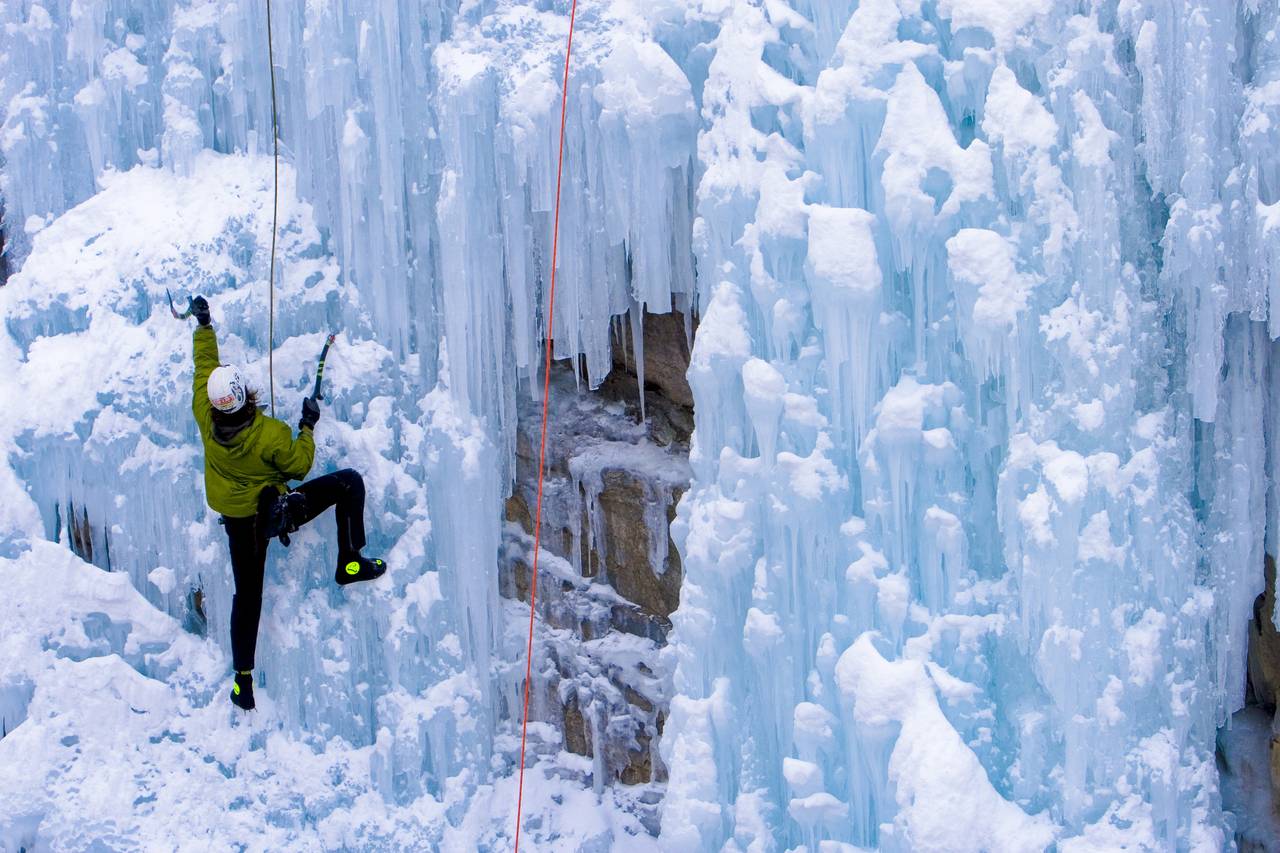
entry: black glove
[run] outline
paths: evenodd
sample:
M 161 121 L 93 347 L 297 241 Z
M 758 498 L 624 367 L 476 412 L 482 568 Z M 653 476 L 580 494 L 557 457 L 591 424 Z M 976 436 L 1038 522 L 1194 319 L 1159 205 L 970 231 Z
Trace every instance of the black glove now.
M 313 428 L 320 418 L 320 409 L 318 404 L 312 397 L 306 397 L 303 401 L 303 412 L 299 422 L 299 430 L 306 428 Z
M 202 296 L 197 295 L 191 302 L 191 308 L 192 314 L 198 321 L 201 326 L 207 326 L 211 324 L 210 310 L 207 300 Z

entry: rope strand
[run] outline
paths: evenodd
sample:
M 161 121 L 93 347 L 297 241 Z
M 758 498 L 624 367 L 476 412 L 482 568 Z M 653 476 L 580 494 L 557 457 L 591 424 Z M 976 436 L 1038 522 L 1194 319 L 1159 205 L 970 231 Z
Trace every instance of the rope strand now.
M 266 0 L 268 46 L 271 88 L 271 106 L 273 149 L 273 208 L 269 276 L 269 345 L 268 349 L 270 404 L 272 418 L 275 414 L 273 357 L 274 353 L 274 290 L 276 251 L 276 238 L 278 226 L 278 186 L 279 140 L 275 74 L 272 32 L 271 1 Z
M 564 159 L 564 145 L 570 62 L 577 0 L 572 2 L 564 69 L 552 247 L 552 256 L 546 332 L 546 347 L 543 404 L 539 456 L 537 498 L 534 525 L 534 546 L 531 571 L 529 628 L 523 703 L 518 791 L 514 847 L 515 853 L 519 853 L 521 825 L 526 743 L 532 663 L 533 635 L 539 559 L 542 506 L 549 407 L 550 377 L 552 362 L 553 326 L 562 175 Z

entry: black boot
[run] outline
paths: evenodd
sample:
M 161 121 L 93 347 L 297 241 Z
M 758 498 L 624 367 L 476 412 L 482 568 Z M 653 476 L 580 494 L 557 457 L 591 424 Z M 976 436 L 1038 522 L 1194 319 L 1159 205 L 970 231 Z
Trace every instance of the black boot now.
M 346 585 L 357 582 L 376 579 L 384 574 L 387 568 L 384 560 L 367 558 L 358 554 L 352 557 L 340 558 L 338 567 L 335 573 L 335 580 L 340 585 Z
M 246 711 L 255 709 L 252 671 L 236 672 L 230 697 L 233 704 Z

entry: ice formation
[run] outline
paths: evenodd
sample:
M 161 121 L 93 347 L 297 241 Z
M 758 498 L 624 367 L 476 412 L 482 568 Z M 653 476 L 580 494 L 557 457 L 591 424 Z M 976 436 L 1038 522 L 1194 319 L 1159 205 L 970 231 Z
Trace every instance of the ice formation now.
M 672 648 L 675 696 L 661 746 L 672 771 L 661 837 L 675 848 L 765 848 L 831 839 L 883 849 L 1081 849 L 1217 847 L 1230 843 L 1214 778 L 1214 731 L 1243 703 L 1246 624 L 1260 587 L 1268 495 L 1270 216 L 1269 163 L 1253 146 L 1274 120 L 1274 9 L 1246 5 L 898 3 L 862 0 L 834 40 L 819 16 L 742 3 L 723 14 L 704 93 L 698 214 L 700 325 L 690 377 L 697 397 L 693 488 L 676 522 L 687 570 Z
M 0 289 L 0 573 L 0 845 L 33 847 L 147 846 L 177 835 L 246 846 L 507 848 L 527 606 L 500 597 L 497 567 L 524 403 L 539 395 L 545 338 L 586 389 L 605 381 L 624 330 L 640 366 L 645 312 L 697 315 L 689 379 L 696 411 L 687 490 L 672 528 L 685 572 L 666 650 L 646 660 L 670 702 L 657 748 L 667 773 L 657 838 L 638 816 L 638 795 L 559 750 L 561 732 L 539 723 L 526 791 L 530 849 L 849 850 L 1219 849 L 1236 841 L 1214 757 L 1217 732 L 1246 701 L 1246 633 L 1275 536 L 1272 299 L 1280 290 L 1280 14 L 1270 2 L 975 0 L 582 0 L 575 39 L 554 327 L 545 322 L 566 0 L 398 0 L 370 5 L 276 3 L 274 27 L 282 149 L 281 279 L 276 283 L 275 405 L 292 420 L 325 331 L 340 330 L 316 468 L 359 467 L 369 481 L 371 528 L 394 569 L 383 587 L 339 593 L 326 582 L 332 538 L 323 523 L 269 562 L 262 718 L 232 724 L 223 698 L 230 585 L 221 531 L 205 507 L 188 407 L 189 330 L 169 317 L 163 290 L 209 295 L 226 348 L 266 382 L 271 123 L 263 7 L 226 0 L 15 0 L 0 7 L 0 187 L 8 281 Z M 585 456 L 573 486 L 595 482 Z

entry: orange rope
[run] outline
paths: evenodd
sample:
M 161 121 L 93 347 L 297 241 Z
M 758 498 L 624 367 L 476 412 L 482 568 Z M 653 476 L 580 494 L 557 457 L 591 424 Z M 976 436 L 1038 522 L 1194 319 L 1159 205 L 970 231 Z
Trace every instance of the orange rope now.
M 534 548 L 531 573 L 529 627 L 524 692 L 515 837 L 515 853 L 519 851 L 521 825 L 526 743 L 532 663 L 532 653 L 540 541 L 541 521 L 552 358 L 554 303 L 557 263 L 561 189 L 564 155 L 564 145 L 570 62 L 577 0 L 572 3 L 564 70 L 552 247 L 552 259 L 546 333 L 546 349 L 543 404 L 539 458 L 537 494 L 534 524 Z

